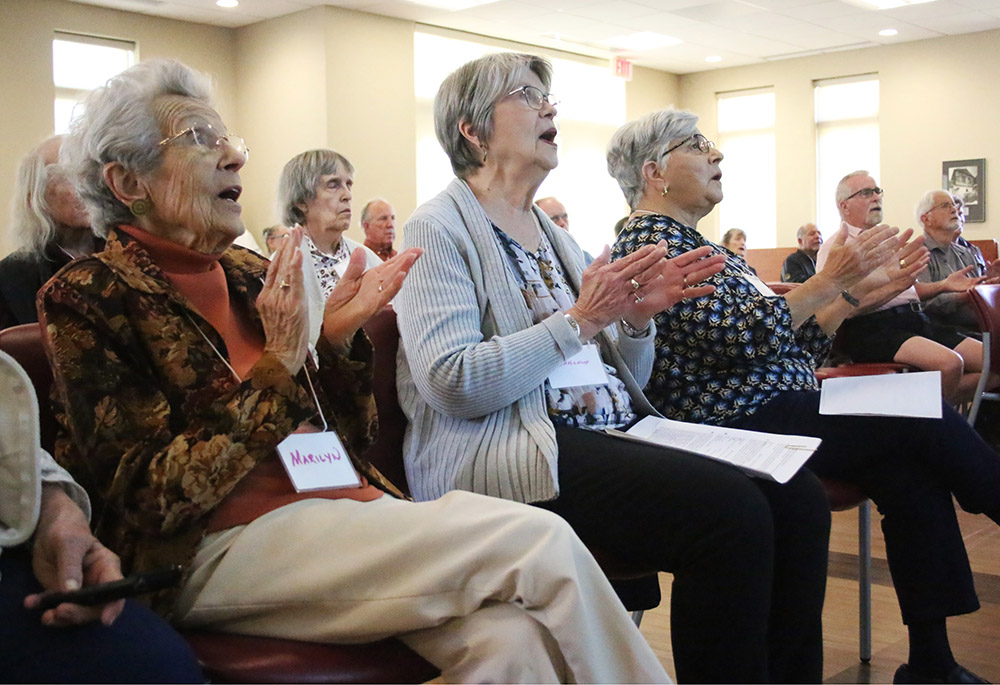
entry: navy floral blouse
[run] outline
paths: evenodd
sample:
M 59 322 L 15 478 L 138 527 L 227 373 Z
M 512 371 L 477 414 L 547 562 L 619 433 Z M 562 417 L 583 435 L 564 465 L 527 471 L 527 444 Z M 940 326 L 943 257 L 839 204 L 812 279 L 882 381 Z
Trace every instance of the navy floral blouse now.
M 704 239 L 697 231 L 663 215 L 649 214 L 633 217 L 619 234 L 611 256 L 616 259 L 662 239 L 667 241 L 669 257 L 707 245 L 728 257 L 724 270 L 705 281 L 717 287 L 711 296 L 682 301 L 656 316 L 656 356 L 650 381 L 644 391 L 649 400 L 664 415 L 677 420 L 710 424 L 724 424 L 749 416 L 782 391 L 817 389 L 814 368 L 828 353 L 832 340 L 812 318 L 795 330 L 786 300 L 779 296 L 766 296 L 752 284 L 745 260 Z

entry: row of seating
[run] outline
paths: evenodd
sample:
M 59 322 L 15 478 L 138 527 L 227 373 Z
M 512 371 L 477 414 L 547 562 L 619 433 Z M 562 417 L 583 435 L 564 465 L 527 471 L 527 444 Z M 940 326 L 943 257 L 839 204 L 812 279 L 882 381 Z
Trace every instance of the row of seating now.
M 197 631 L 185 634 L 213 682 L 298 683 L 424 682 L 440 675 L 437 669 L 394 638 L 361 645 L 324 645 L 285 640 Z M 399 340 L 395 313 L 387 308 L 364 326 L 375 350 L 373 387 L 379 418 L 379 436 L 365 456 L 398 486 L 406 488 L 402 449 L 406 420 L 396 398 L 395 363 Z M 870 526 L 870 502 L 854 485 L 828 480 L 823 483 L 833 512 L 859 507 L 859 643 L 861 660 L 867 662 L 871 657 Z M 34 323 L 0 331 L 0 348 L 20 362 L 34 383 L 41 407 L 42 447 L 53 450 L 56 425 L 47 401 L 53 378 L 41 343 L 41 329 Z M 653 569 L 625 568 L 597 550 L 592 550 L 630 610 L 638 611 L 637 624 L 642 610 L 656 607 L 660 600 L 657 576 Z M 1000 346 L 990 344 L 1000 336 L 1000 285 L 974 287 L 970 294 L 980 316 L 984 335 L 985 369 L 1000 368 Z M 857 365 L 818 369 L 819 379 L 837 376 L 899 372 L 898 365 Z M 981 401 L 988 396 L 983 381 L 969 416 L 973 423 Z M 777 291 L 788 292 L 787 284 L 772 284 Z

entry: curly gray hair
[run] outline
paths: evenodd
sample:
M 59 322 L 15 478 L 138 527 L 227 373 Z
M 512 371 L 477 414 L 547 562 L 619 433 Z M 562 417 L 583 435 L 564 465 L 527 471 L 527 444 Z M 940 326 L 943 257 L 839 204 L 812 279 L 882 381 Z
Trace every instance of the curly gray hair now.
M 539 56 L 521 53 L 492 53 L 467 63 L 446 77 L 439 88 L 434 101 L 434 116 L 436 137 L 449 158 L 454 172 L 460 178 L 465 178 L 483 165 L 481 156 L 461 134 L 459 127 L 462 122 L 467 122 L 483 143 L 489 143 L 493 135 L 493 113 L 495 104 L 517 86 L 521 70 L 526 68 L 537 75 L 546 91 L 551 88 L 552 67 L 549 61 Z
M 642 169 L 647 160 L 660 164 L 666 164 L 667 151 L 674 141 L 688 137 L 695 134 L 698 116 L 688 111 L 667 108 L 653 113 L 623 126 L 612 136 L 606 155 L 608 172 L 618 183 L 630 207 L 635 209 L 641 199 L 646 184 Z
M 305 213 L 301 207 L 316 197 L 317 188 L 323 175 L 333 175 L 339 172 L 354 175 L 354 167 L 346 157 L 332 150 L 326 149 L 315 149 L 298 154 L 286 163 L 280 176 L 278 192 L 278 202 L 283 223 L 289 226 L 305 223 Z
M 157 98 L 167 95 L 177 95 L 192 98 L 212 107 L 212 85 L 209 77 L 175 60 L 153 59 L 130 67 L 90 93 L 84 102 L 84 113 L 73 122 L 63 144 L 61 158 L 71 170 L 81 199 L 91 217 L 94 233 L 104 238 L 109 228 L 132 221 L 132 215 L 128 207 L 118 199 L 104 181 L 103 167 L 110 162 L 117 162 L 133 173 L 145 175 L 157 169 L 163 158 L 158 142 L 164 137 L 152 107 Z
M 50 213 L 46 197 L 46 190 L 50 181 L 56 180 L 57 176 L 66 176 L 66 169 L 58 164 L 46 164 L 46 153 L 54 140 L 61 141 L 63 136 L 55 136 L 40 143 L 30 151 L 18 166 L 15 192 L 11 204 L 11 222 L 8 228 L 8 235 L 18 251 L 25 253 L 41 253 L 49 241 L 53 239 L 57 226 Z

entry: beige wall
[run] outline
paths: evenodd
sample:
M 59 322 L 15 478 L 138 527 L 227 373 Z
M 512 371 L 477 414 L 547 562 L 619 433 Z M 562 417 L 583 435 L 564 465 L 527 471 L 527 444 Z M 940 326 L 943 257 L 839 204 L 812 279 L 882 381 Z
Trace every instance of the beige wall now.
M 0 107 L 0 214 L 3 218 L 1 225 L 6 229 L 11 195 L 18 163 L 37 142 L 53 133 L 52 31 L 61 30 L 135 41 L 138 45 L 140 58 L 173 57 L 214 76 L 218 92 L 217 102 L 219 111 L 232 129 L 240 131 L 235 105 L 236 82 L 235 57 L 236 34 L 233 30 L 106 9 L 59 0 L 0 0 Z M 0 256 L 11 249 L 4 229 L 0 238 Z
M 359 220 L 362 204 L 375 195 L 385 196 L 393 204 L 398 217 L 406 218 L 416 206 L 413 59 L 413 22 L 327 7 L 319 7 L 237 30 L 239 101 L 243 133 L 252 149 L 252 157 L 243 174 L 245 186 L 244 216 L 249 229 L 256 233 L 280 219 L 275 203 L 277 184 L 283 165 L 293 156 L 310 148 L 331 148 L 346 156 L 355 167 L 354 216 L 348 235 L 363 241 Z
M 633 80 L 626 84 L 626 118 L 630 121 L 638 118 L 657 110 L 672 106 L 678 106 L 680 91 L 680 76 L 661 71 L 642 67 L 633 67 Z
M 1000 30 L 971 34 L 687 75 L 680 77 L 680 104 L 702 116 L 700 127 L 710 138 L 717 134 L 715 93 L 772 85 L 776 96 L 777 212 L 777 246 L 794 246 L 797 226 L 814 217 L 816 202 L 833 202 L 832 198 L 815 198 L 815 144 L 813 120 L 813 80 L 876 72 L 880 81 L 881 186 L 885 189 L 885 221 L 902 226 L 914 226 L 913 207 L 924 190 L 941 187 L 941 161 L 985 157 L 987 161 L 987 222 L 966 225 L 966 238 L 976 239 L 1000 236 L 1000 185 L 990 167 L 1000 144 L 1000 129 L 992 122 L 1000 108 L 1000 91 L 990 85 L 1000 80 L 1000 62 L 993 58 L 1000 53 Z M 718 235 L 718 212 L 710 214 L 700 228 L 708 236 Z

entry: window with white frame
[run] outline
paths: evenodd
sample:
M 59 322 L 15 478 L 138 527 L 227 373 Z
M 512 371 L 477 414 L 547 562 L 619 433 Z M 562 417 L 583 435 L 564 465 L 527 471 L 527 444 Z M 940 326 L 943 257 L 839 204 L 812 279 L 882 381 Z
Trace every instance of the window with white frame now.
M 719 207 L 720 235 L 733 228 L 740 228 L 747 234 L 747 248 L 773 248 L 776 242 L 776 185 L 775 96 L 772 88 L 717 94 L 719 147 L 725 156 L 723 163 L 723 182 L 724 198 Z
M 558 128 L 559 164 L 548 176 L 539 189 L 537 197 L 556 196 L 568 210 L 571 233 L 583 249 L 595 256 L 607 245 L 614 242 L 613 225 L 628 211 L 622 192 L 607 171 L 605 151 L 612 134 L 625 122 L 625 82 L 614 76 L 606 65 L 597 65 L 546 55 L 554 65 L 552 91 L 559 102 L 556 123 Z M 454 177 L 450 164 L 435 136 L 433 122 L 433 99 L 443 79 L 464 63 L 491 52 L 504 51 L 494 45 L 417 31 L 414 36 L 414 55 L 417 128 L 417 200 L 419 204 L 440 193 Z M 535 53 L 546 54 L 543 48 L 532 48 Z
M 134 42 L 94 37 L 57 31 L 53 40 L 53 79 L 55 87 L 54 118 L 54 129 L 57 134 L 67 132 L 70 122 L 81 106 L 81 102 L 88 91 L 102 85 L 109 79 L 136 62 L 136 47 Z
M 880 156 L 878 115 L 879 111 L 879 82 L 876 74 L 858 76 L 814 82 L 815 120 L 816 124 L 817 204 L 817 224 L 824 236 L 828 238 L 841 226 L 835 198 L 836 186 L 845 175 L 857 170 L 867 170 L 878 182 L 879 178 Z

